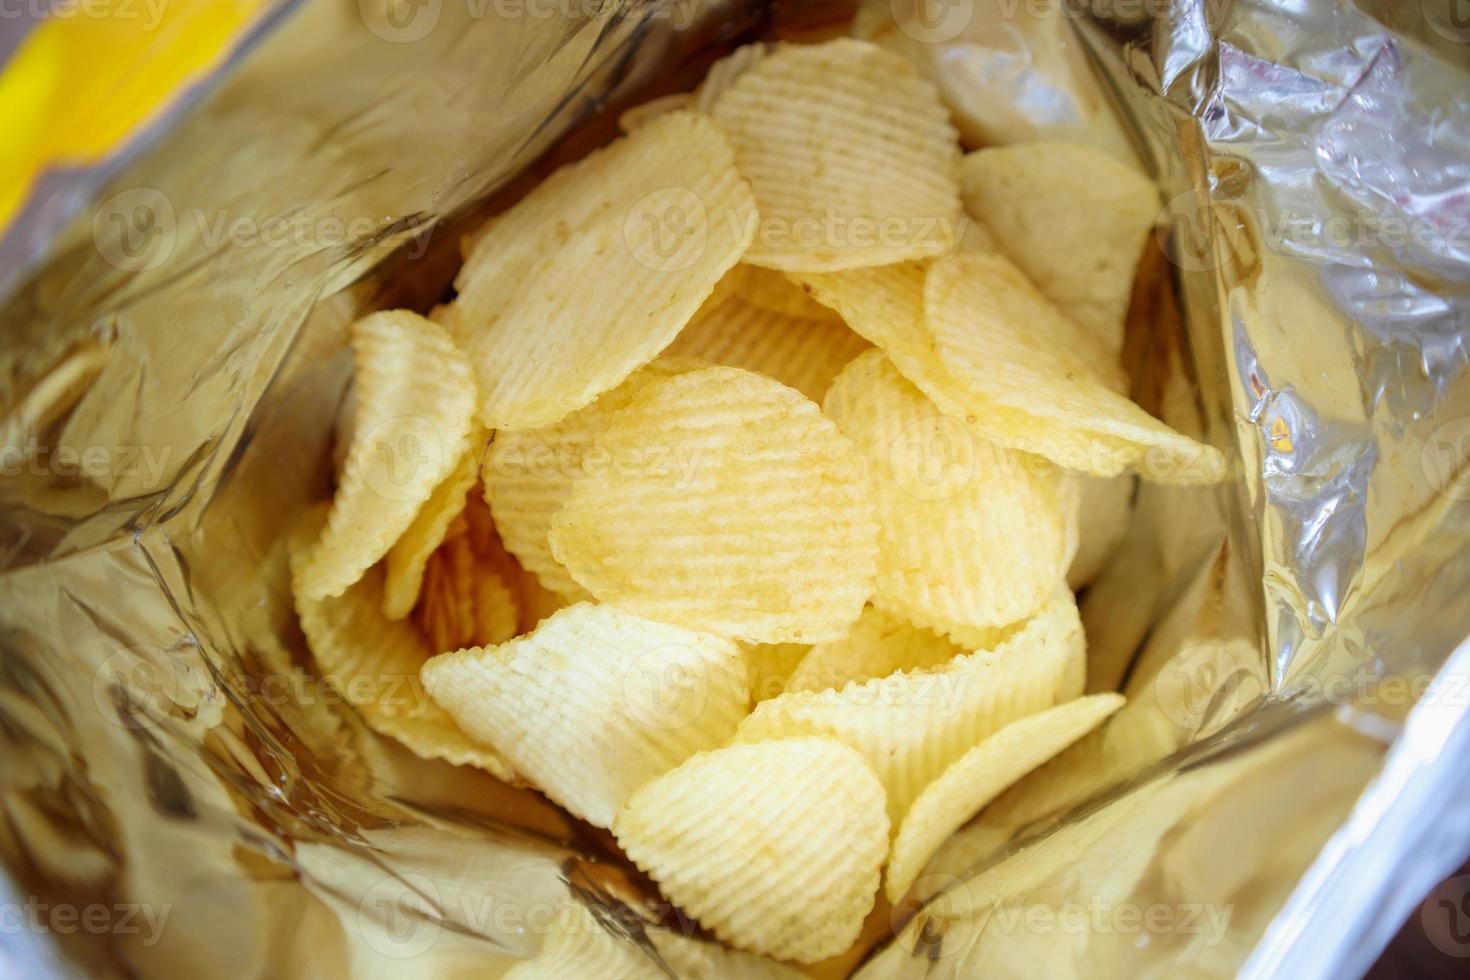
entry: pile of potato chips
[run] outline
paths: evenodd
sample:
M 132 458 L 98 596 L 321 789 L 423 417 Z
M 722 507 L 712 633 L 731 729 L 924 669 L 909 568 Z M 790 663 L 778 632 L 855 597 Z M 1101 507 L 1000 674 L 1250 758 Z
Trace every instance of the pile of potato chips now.
M 670 899 L 728 945 L 784 960 L 813 963 L 850 947 L 882 891 L 900 901 L 946 838 L 1010 785 L 1104 721 L 1124 700 L 1114 693 L 1084 697 L 1085 643 L 1073 593 L 1106 562 L 1128 516 L 1133 476 L 1183 484 L 1219 479 L 1221 454 L 1169 428 L 1128 400 L 1118 355 L 1135 265 L 1157 210 L 1152 184 L 1096 149 L 1040 143 L 963 154 L 945 104 L 903 56 L 861 40 L 745 48 L 714 67 L 700 90 L 627 113 L 621 140 L 559 171 L 475 235 L 451 302 L 425 317 L 403 310 L 373 313 L 354 325 L 351 409 L 341 419 L 338 491 L 292 538 L 293 586 L 302 626 L 323 676 L 342 687 L 367 723 L 426 758 L 441 758 L 529 784 L 579 818 L 609 830 Z

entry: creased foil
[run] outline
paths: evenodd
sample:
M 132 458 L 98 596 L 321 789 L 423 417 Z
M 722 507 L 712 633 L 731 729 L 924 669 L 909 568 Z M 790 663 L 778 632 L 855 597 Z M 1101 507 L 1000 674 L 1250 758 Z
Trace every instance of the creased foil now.
M 304 5 L 177 128 L 114 179 L 0 311 L 0 674 L 0 848 L 12 881 L 5 902 L 81 968 L 102 976 L 499 975 L 556 931 L 589 922 L 626 938 L 672 975 L 731 976 L 753 964 L 721 954 L 620 857 L 607 835 L 575 822 L 532 792 L 410 754 L 372 733 L 313 673 L 286 594 L 282 542 L 294 517 L 329 491 L 329 432 L 348 376 L 344 327 L 362 310 L 391 304 L 428 309 L 454 275 L 460 235 L 551 167 L 609 138 L 616 108 L 690 85 L 711 59 L 751 36 L 810 37 L 848 29 L 842 5 L 315 3 Z M 1125 353 L 1138 401 L 1231 454 L 1230 480 L 1213 491 L 1138 485 L 1133 528 L 1111 566 L 1082 596 L 1094 689 L 1123 689 L 1130 702 L 1110 723 L 1004 795 L 944 846 L 905 907 L 876 909 L 857 951 L 811 970 L 821 976 L 1316 975 L 1364 969 L 1414 901 L 1468 850 L 1465 781 L 1447 778 L 1470 734 L 1466 655 L 1449 656 L 1470 631 L 1470 394 L 1463 337 L 1470 324 L 1470 29 L 1434 0 L 1420 7 L 1102 0 L 1086 11 L 1047 1 L 961 0 L 939 7 L 879 3 L 891 43 L 941 82 L 970 145 L 1041 138 L 1089 141 L 1145 168 L 1160 183 L 1160 226 L 1141 268 Z M 7 957 L 44 957 L 46 942 L 6 945 Z M 93 928 L 56 917 L 56 909 L 91 910 Z

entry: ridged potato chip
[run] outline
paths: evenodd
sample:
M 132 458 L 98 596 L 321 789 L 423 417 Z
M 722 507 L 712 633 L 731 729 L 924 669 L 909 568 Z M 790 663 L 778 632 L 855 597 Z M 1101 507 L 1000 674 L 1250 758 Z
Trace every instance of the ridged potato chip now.
M 690 93 L 684 92 L 671 94 L 655 98 L 631 107 L 621 113 L 618 118 L 619 129 L 626 134 L 659 117 L 671 112 L 691 109 L 694 104 L 694 96 Z
M 472 646 L 497 645 L 517 635 L 519 622 L 519 597 L 492 561 L 475 553 L 468 533 L 461 531 L 443 544 L 428 561 L 422 597 L 415 611 L 415 621 L 435 654 Z
M 711 65 L 705 77 L 694 93 L 694 109 L 708 114 L 734 83 L 751 68 L 762 61 L 769 52 L 766 45 L 758 42 L 742 46 Z
M 970 749 L 923 790 L 913 804 L 894 838 L 884 889 L 890 901 L 896 902 L 906 893 L 937 848 L 962 825 L 1009 786 L 1093 729 L 1125 703 L 1121 694 L 1101 694 L 1070 701 L 1013 722 Z
M 301 569 L 299 587 L 308 599 L 320 599 L 340 595 L 385 554 L 410 526 L 423 505 L 464 456 L 471 431 L 475 390 L 469 363 L 443 328 L 413 313 L 399 310 L 369 314 L 352 327 L 354 367 L 351 439 L 342 474 L 321 538 L 314 544 Z
M 1047 460 L 1009 451 L 974 437 L 964 422 L 946 416 L 905 379 L 881 351 L 871 351 L 850 364 L 835 381 L 824 402 L 824 410 L 858 449 L 870 479 L 878 512 L 879 552 L 875 605 L 922 626 L 980 628 L 1000 627 L 1029 617 L 1045 604 L 1067 568 L 1066 529 L 1074 510 L 1060 471 Z
M 816 691 L 842 688 L 849 683 L 884 677 L 895 672 L 920 668 L 935 668 L 947 663 L 963 651 L 954 643 L 930 630 L 917 627 L 869 605 L 844 639 L 816 645 L 805 655 L 787 680 L 785 687 L 787 691 Z
M 667 980 L 666 966 L 679 980 L 801 980 L 802 975 L 790 967 L 635 920 L 629 909 L 614 909 L 603 912 L 611 921 L 606 925 L 582 903 L 570 899 L 559 910 L 538 954 L 508 971 L 502 980 Z M 651 946 L 662 965 L 641 945 L 640 940 Z
M 835 317 L 835 311 L 813 299 L 803 288 L 782 272 L 751 265 L 738 266 L 742 273 L 733 291 L 744 301 L 752 305 L 784 316 L 811 319 Z
M 928 264 L 914 262 L 833 273 L 791 273 L 790 277 L 821 302 L 839 312 L 852 329 L 884 351 L 900 372 L 947 416 L 963 420 L 974 430 L 978 420 L 996 411 L 993 406 L 977 396 L 953 376 L 940 357 L 925 322 L 925 286 Z M 1124 467 L 1113 451 L 1092 435 L 1034 417 L 997 433 L 994 425 L 980 432 L 987 440 L 1064 463 L 1079 461 L 1112 475 Z M 1120 368 L 1110 360 L 1092 364 L 1104 381 L 1112 389 L 1122 391 L 1126 383 Z
M 419 680 L 419 670 L 430 654 L 423 637 L 411 623 L 386 619 L 382 612 L 383 575 L 381 566 L 374 566 L 340 596 L 319 600 L 308 597 L 299 585 L 310 554 L 310 544 L 324 518 L 324 507 L 307 516 L 292 538 L 290 552 L 293 592 L 298 618 L 322 680 L 353 704 L 368 726 L 401 742 L 417 756 L 479 767 L 508 782 L 517 778 L 512 766 L 495 750 L 469 737 L 429 696 Z
M 910 262 L 830 273 L 794 272 L 788 276 L 815 299 L 839 313 L 852 330 L 882 350 L 903 375 L 946 415 L 962 420 L 968 416 L 962 387 L 948 374 L 934 347 L 924 322 L 924 294 L 927 263 Z
M 631 792 L 698 752 L 727 742 L 748 708 L 747 672 L 740 650 L 730 641 L 655 622 L 608 606 L 579 603 L 552 615 L 532 633 L 495 648 L 474 648 L 433 657 L 420 672 L 429 694 L 473 737 L 498 748 L 529 781 L 570 812 L 596 826 L 607 827 Z
M 578 479 L 550 534 L 553 554 L 598 599 L 651 618 L 754 643 L 820 642 L 844 636 L 872 592 L 877 537 L 871 494 L 850 443 L 813 403 L 792 389 L 757 374 L 733 368 L 713 367 L 658 381 L 613 416 L 601 439 L 616 465 Z
M 1219 481 L 1225 462 L 1219 451 L 1179 434 L 1116 391 L 1094 365 L 1108 363 L 1095 342 L 1045 298 L 1009 261 L 999 257 L 961 254 L 935 262 L 926 275 L 924 310 L 936 349 L 949 374 L 988 410 L 966 413 L 966 419 L 982 434 L 1002 444 L 1037 452 L 1069 469 L 1109 477 L 1131 466 L 1155 482 L 1194 484 Z M 1070 430 L 1061 440 L 1049 438 L 1056 430 Z M 1082 453 L 1077 452 L 1076 435 L 1085 439 Z
M 889 837 L 882 787 L 863 757 L 833 738 L 796 738 L 735 745 L 697 755 L 634 794 L 614 824 L 614 833 L 627 855 L 658 882 L 664 895 L 730 945 L 797 962 L 811 962 L 841 953 L 855 941 L 874 902 Z
M 818 312 L 812 317 L 788 315 L 755 305 L 736 295 L 713 307 L 706 307 L 688 324 L 668 350 L 670 354 L 690 356 L 767 375 L 819 402 L 838 372 L 870 345 L 847 327 L 835 313 L 807 300 Z M 792 285 L 796 298 L 806 299 L 803 293 Z
M 672 112 L 654 119 L 608 147 L 559 170 L 494 222 L 478 239 L 456 282 L 454 334 L 478 372 L 480 420 L 498 432 L 549 426 L 614 387 L 667 346 L 744 252 L 757 215 L 749 186 L 735 168 L 733 151 L 718 127 L 700 113 Z
M 888 793 L 888 817 L 896 828 L 919 792 L 973 745 L 1013 721 L 1055 705 L 1085 647 L 1079 617 L 1070 593 L 1065 591 L 995 651 L 960 655 L 941 667 L 907 671 L 820 692 L 793 691 L 760 703 L 740 726 L 736 740 L 746 742 L 803 735 L 824 735 L 839 738 L 860 752 L 874 768 Z
M 745 644 L 744 648 L 750 675 L 752 703 L 778 696 L 785 690 L 789 677 L 811 650 L 811 644 L 784 643 L 780 644 Z
M 1148 236 L 1159 215 L 1160 204 L 1154 183 L 1102 150 L 1078 144 L 1029 141 L 1023 144 L 982 149 L 966 156 L 961 165 L 962 196 L 967 210 L 997 234 L 1001 249 L 1061 311 L 1099 340 L 1115 358 L 1122 350 L 1124 325 L 1137 265 Z
M 1127 531 L 1132 513 L 1135 481 L 1132 476 L 1105 478 L 1083 476 L 1077 478 L 1079 495 L 1074 522 L 1078 543 L 1067 573 L 1067 584 L 1076 591 L 1089 583 L 1107 566 Z
M 750 179 L 761 221 L 745 261 L 777 269 L 831 270 L 886 264 L 949 252 L 957 239 L 961 215 L 957 173 L 959 154 L 957 137 L 932 85 L 919 77 L 905 59 L 864 42 L 842 39 L 822 44 L 781 46 L 742 73 L 715 102 L 711 115 L 729 135 L 741 173 Z
M 409 615 L 418 599 L 426 566 L 435 549 L 442 543 L 451 524 L 465 508 L 466 496 L 477 481 L 486 437 L 484 429 L 475 428 L 468 440 L 466 451 L 450 474 L 435 487 L 409 526 L 388 551 L 385 563 L 384 614 L 391 619 L 402 619 Z
M 497 433 L 485 459 L 483 474 L 484 495 L 506 548 L 547 588 L 574 602 L 590 597 L 551 553 L 549 534 L 552 520 L 569 497 L 576 478 L 611 465 L 611 457 L 599 438 L 614 413 L 629 404 L 647 386 L 660 379 L 707 366 L 706 362 L 664 355 L 634 373 L 619 386 L 552 426 L 521 431 Z

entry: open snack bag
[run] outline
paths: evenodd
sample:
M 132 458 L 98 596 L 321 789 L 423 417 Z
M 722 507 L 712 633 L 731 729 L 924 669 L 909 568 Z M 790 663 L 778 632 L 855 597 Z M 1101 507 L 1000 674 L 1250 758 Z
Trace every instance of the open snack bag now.
M 1366 4 L 925 0 L 783 3 L 312 0 L 187 24 L 219 53 L 165 78 L 176 101 L 63 177 L 45 166 L 5 228 L 0 390 L 1 854 L 24 929 L 12 958 L 40 974 L 555 978 L 1333 976 L 1365 970 L 1417 899 L 1470 852 L 1470 790 L 1459 771 L 1470 729 L 1470 395 L 1464 339 L 1470 328 L 1470 28 L 1433 0 L 1409 13 Z M 1425 923 L 1443 953 L 1470 956 L 1463 930 Z M 31 72 L 66 35 L 49 31 L 13 63 Z

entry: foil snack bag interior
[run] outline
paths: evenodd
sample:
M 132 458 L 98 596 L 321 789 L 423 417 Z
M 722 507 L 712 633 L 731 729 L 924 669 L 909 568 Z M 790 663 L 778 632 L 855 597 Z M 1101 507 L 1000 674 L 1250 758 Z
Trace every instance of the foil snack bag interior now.
M 0 843 L 14 903 L 106 908 L 99 927 L 29 931 L 6 954 L 31 967 L 119 976 L 500 975 L 584 907 L 671 976 L 746 975 L 753 961 L 722 958 L 711 941 L 669 957 L 667 936 L 694 928 L 619 856 L 609 836 L 477 771 L 421 760 L 371 731 L 314 673 L 287 591 L 283 541 L 298 514 L 330 494 L 332 423 L 350 374 L 345 327 L 364 310 L 438 302 L 458 266 L 460 237 L 556 166 L 611 138 L 618 109 L 693 84 L 712 60 L 750 38 L 810 39 L 847 31 L 848 5 L 707 3 L 484 4 L 309 0 L 213 81 L 209 95 L 107 181 L 17 282 L 0 311 L 0 675 Z M 896 45 L 938 77 L 970 146 L 1047 138 L 1088 142 L 1135 163 L 1159 181 L 1161 217 L 1135 286 L 1125 358 L 1141 405 L 1228 453 L 1228 480 L 1209 490 L 1138 485 L 1133 527 L 1112 564 L 1082 595 L 1092 690 L 1122 689 L 1130 701 L 1115 719 L 1007 793 L 945 845 L 903 908 L 879 903 L 854 951 L 811 970 L 818 977 L 1331 975 L 1364 968 L 1420 895 L 1470 849 L 1470 787 L 1454 773 L 1470 742 L 1470 551 L 1470 83 L 1470 33 L 1447 6 L 1178 1 L 1068 8 L 1051 1 L 883 2 Z

